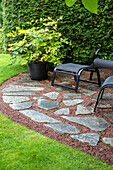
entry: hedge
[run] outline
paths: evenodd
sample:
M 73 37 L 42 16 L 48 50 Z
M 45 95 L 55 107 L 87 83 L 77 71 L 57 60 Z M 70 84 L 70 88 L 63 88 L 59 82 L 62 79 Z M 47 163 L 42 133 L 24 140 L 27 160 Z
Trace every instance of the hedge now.
M 90 12 L 86 10 L 80 1 L 71 7 L 67 7 L 64 0 L 53 0 L 55 1 L 49 0 L 12 0 L 2 0 L 2 5 L 4 13 L 3 28 L 5 36 L 5 40 L 4 43 L 7 48 L 8 44 L 8 43 L 12 43 L 15 39 L 16 38 L 10 39 L 7 37 L 7 33 L 11 32 L 13 30 L 18 26 L 22 28 L 26 29 L 30 28 L 34 26 L 40 26 L 38 21 L 36 24 L 34 21 L 40 19 L 38 18 L 43 18 L 49 16 L 55 19 L 61 17 L 59 16 L 63 16 L 63 20 L 59 22 L 58 29 L 62 34 L 63 37 L 67 37 L 68 39 L 72 41 L 72 47 L 68 46 L 63 49 L 61 49 L 62 51 L 63 52 L 67 54 L 67 56 L 64 60 L 64 62 L 74 62 L 88 64 L 92 63 L 94 51 L 98 48 L 102 48 L 101 55 L 100 57 L 103 57 L 110 60 L 113 54 L 112 51 L 112 38 L 113 40 L 112 33 L 112 1 L 110 0 L 99 0 L 98 3 L 99 4 L 98 15 L 90 13 Z

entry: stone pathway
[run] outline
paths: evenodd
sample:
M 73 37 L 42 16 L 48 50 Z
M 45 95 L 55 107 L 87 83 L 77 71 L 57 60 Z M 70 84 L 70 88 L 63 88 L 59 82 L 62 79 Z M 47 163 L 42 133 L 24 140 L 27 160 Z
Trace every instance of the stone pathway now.
M 36 92 L 42 92 L 46 88 L 52 88 L 49 84 L 45 85 L 45 88 L 44 87 L 43 88 L 41 83 L 35 82 L 29 79 L 29 75 L 19 80 L 13 84 L 8 86 L 3 89 L 3 97 L 2 95 L 3 102 L 8 103 L 10 107 L 14 110 L 16 110 L 20 113 L 32 119 L 33 121 L 43 123 L 47 123 L 43 125 L 49 128 L 60 133 L 61 134 L 69 134 L 71 139 L 78 140 L 83 143 L 85 142 L 89 143 L 89 145 L 93 146 L 97 145 L 99 141 L 101 136 L 97 133 L 103 131 L 111 126 L 111 124 L 109 123 L 104 119 L 95 114 L 95 117 L 90 115 L 94 114 L 93 113 L 93 107 L 89 106 L 89 107 L 84 106 L 84 101 L 82 98 L 82 94 L 85 95 L 89 96 L 89 97 L 92 101 L 97 99 L 94 96 L 92 99 L 92 95 L 97 94 L 98 90 L 98 86 L 93 86 L 92 84 L 86 87 L 88 89 L 80 88 L 82 87 L 79 88 L 81 93 L 75 93 L 71 90 L 68 90 L 60 87 L 56 87 L 55 91 L 49 92 L 50 93 L 45 93 L 40 97 L 36 96 Z M 35 110 L 31 110 L 32 105 L 33 107 L 34 100 L 37 100 L 37 107 L 43 110 L 46 110 L 48 114 L 50 110 L 55 109 L 57 110 L 53 112 L 53 114 L 61 116 L 62 120 L 68 120 L 68 124 L 63 122 L 53 118 L 47 115 L 42 112 L 42 113 Z M 113 109 L 113 105 L 105 105 L 106 102 L 109 98 L 111 102 L 112 100 L 113 102 L 113 94 L 105 94 L 101 103 L 99 106 L 103 108 L 112 107 Z M 81 134 L 80 129 L 79 129 L 75 126 L 77 123 L 78 124 L 86 127 L 90 129 L 91 130 L 95 131 L 95 133 L 85 133 Z M 106 136 L 102 138 L 103 142 L 103 143 L 108 144 L 112 147 L 113 147 L 113 138 L 107 138 Z M 59 95 L 60 97 L 60 91 L 64 91 L 65 92 L 62 97 L 63 98 L 62 103 L 56 101 L 58 97 Z M 71 116 L 71 112 L 70 111 L 72 106 L 77 106 L 77 109 L 75 111 L 75 116 Z M 107 114 L 106 112 L 105 116 L 109 118 L 109 119 L 113 121 L 113 113 Z M 75 123 L 75 125 L 74 126 L 70 125 L 70 121 L 71 122 Z M 64 84 L 69 84 L 69 82 L 64 82 Z M 71 80 L 66 78 L 63 80 Z M 23 85 L 19 85 L 19 83 L 23 83 Z M 64 106 L 66 107 L 62 107 L 61 104 Z M 32 97 L 32 99 L 29 98 Z

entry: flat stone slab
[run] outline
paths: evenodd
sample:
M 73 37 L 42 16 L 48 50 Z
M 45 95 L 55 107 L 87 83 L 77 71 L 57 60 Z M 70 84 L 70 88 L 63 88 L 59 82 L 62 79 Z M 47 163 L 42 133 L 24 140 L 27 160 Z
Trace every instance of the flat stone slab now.
M 35 82 L 31 82 L 27 83 L 23 83 L 23 84 L 31 86 L 37 86 L 41 85 L 41 83 Z
M 94 95 L 92 94 L 98 93 L 90 90 L 84 89 L 82 89 L 79 91 L 88 96 Z
M 40 122 L 54 123 L 58 123 L 62 122 L 55 119 L 44 114 L 34 110 L 22 110 L 24 111 L 19 111 L 19 112 L 32 119 L 33 121 Z
M 98 117 L 76 117 L 62 116 L 64 119 L 71 121 L 75 123 L 77 123 L 81 125 L 85 126 L 91 129 L 91 130 L 98 131 L 103 131 L 109 127 L 110 125 L 105 119 Z
M 59 94 L 58 92 L 50 92 L 42 95 L 49 97 L 51 99 L 57 99 L 57 98 Z
M 108 113 L 110 114 L 104 114 L 104 115 L 113 121 L 113 113 Z
M 33 96 L 37 94 L 33 92 L 15 92 L 17 93 L 14 92 L 12 93 L 5 93 L 2 95 L 7 96 Z
M 2 96 L 4 102 L 7 103 L 18 103 L 27 101 L 31 100 L 27 97 L 23 97 L 17 96 Z
M 10 104 L 9 106 L 14 110 L 20 110 L 27 109 L 31 107 L 32 107 L 33 102 L 26 102 L 22 103 L 18 103 Z
M 94 146 L 96 146 L 99 141 L 100 135 L 96 133 L 87 133 L 85 134 L 75 135 L 71 135 L 69 136 L 73 139 L 78 140 L 84 143 L 85 142 L 89 143 L 89 145 Z
M 70 133 L 75 134 L 80 133 L 80 131 L 74 126 L 72 126 L 68 124 L 63 123 L 61 124 L 45 124 L 44 126 L 48 127 L 62 134 L 72 134 Z
M 59 91 L 68 92 L 72 92 L 75 91 L 67 88 L 66 88 L 59 87 L 54 90 Z
M 81 98 L 81 94 L 75 93 L 65 93 L 67 94 L 63 94 L 64 99 L 71 98 Z
M 105 144 L 108 144 L 113 147 L 113 138 L 108 138 L 105 137 L 103 138 L 102 139 Z
M 102 105 L 104 104 L 100 104 L 96 106 L 98 107 L 96 108 L 103 108 L 104 109 L 109 108 L 113 108 L 113 106 L 109 105 L 111 104 L 106 104 Z
M 19 91 L 41 91 L 45 89 L 42 87 L 37 87 L 25 86 L 11 85 L 8 87 L 4 88 L 2 92 L 6 92 Z
M 54 112 L 55 114 L 60 115 L 68 115 L 69 113 L 69 108 L 64 108 L 60 109 Z
M 81 115 L 79 114 L 83 115 L 88 114 L 92 114 L 94 112 L 94 108 L 90 107 L 89 108 L 82 105 L 77 105 L 77 111 L 74 113 L 77 115 Z
M 102 99 L 101 98 L 100 103 L 105 103 L 109 101 L 113 101 L 113 94 L 109 93 L 104 93 Z M 90 100 L 95 100 L 96 102 L 97 98 L 96 96 L 95 96 Z
M 98 90 L 99 90 L 100 87 L 95 85 L 89 85 L 91 86 L 86 86 L 87 89 Z
M 39 99 L 38 102 L 38 107 L 42 109 L 49 110 L 57 108 L 59 108 L 59 103 L 56 101 L 47 100 L 43 99 Z
M 74 100 L 63 100 L 63 103 L 67 106 L 73 106 L 78 104 L 84 101 L 81 99 L 76 99 Z

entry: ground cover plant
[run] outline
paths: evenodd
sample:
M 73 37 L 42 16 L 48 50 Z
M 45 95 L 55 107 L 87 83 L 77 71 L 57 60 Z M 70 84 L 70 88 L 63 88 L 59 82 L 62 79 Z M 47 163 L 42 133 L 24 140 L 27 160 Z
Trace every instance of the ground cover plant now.
M 30 170 L 35 169 L 51 169 L 49 170 L 56 169 L 70 169 L 74 170 L 79 169 L 108 169 L 112 169 L 112 167 L 107 165 L 107 164 L 100 161 L 93 157 L 89 156 L 86 154 L 78 150 L 61 144 L 55 141 L 44 136 L 19 125 L 16 124 L 10 120 L 5 117 L 0 110 L 0 168 L 1 170 L 10 169 L 23 169 L 21 170 L 28 169 Z M 4 81 L 20 72 L 27 71 L 26 69 L 21 66 L 15 66 L 17 67 L 11 66 L 7 67 L 8 59 L 7 61 L 5 57 L 10 58 L 10 56 L 4 55 L 0 55 L 0 75 L 2 72 L 2 77 L 0 77 L 0 83 L 1 85 Z M 8 73 L 8 76 L 6 76 L 6 73 Z M 4 79 L 1 78 L 4 77 Z

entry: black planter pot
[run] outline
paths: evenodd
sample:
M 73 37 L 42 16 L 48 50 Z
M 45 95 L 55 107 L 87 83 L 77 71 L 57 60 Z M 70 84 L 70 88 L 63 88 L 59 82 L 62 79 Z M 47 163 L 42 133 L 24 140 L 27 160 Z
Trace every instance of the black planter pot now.
M 34 80 L 41 80 L 39 81 L 47 79 L 48 75 L 48 63 L 46 62 L 41 62 L 43 63 L 39 62 L 41 63 L 28 64 L 28 67 L 31 79 Z

